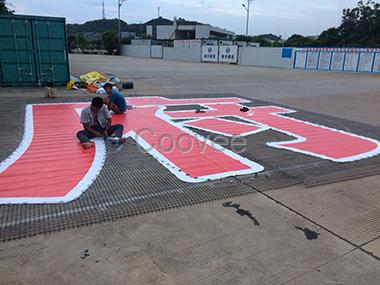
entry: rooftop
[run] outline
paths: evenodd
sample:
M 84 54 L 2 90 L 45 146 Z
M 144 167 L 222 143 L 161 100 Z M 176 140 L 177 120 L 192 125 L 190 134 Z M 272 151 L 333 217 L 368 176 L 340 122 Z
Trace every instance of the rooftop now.
M 146 25 L 174 25 L 174 21 L 161 17 L 150 20 L 144 24 Z M 179 25 L 206 25 L 202 23 L 195 21 L 189 21 L 182 18 L 179 18 L 176 20 Z

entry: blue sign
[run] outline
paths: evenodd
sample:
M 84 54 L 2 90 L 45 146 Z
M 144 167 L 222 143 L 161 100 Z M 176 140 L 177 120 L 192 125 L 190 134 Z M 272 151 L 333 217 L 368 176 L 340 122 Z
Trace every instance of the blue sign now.
M 292 48 L 283 48 L 282 51 L 282 58 L 287 58 L 291 59 L 292 57 Z

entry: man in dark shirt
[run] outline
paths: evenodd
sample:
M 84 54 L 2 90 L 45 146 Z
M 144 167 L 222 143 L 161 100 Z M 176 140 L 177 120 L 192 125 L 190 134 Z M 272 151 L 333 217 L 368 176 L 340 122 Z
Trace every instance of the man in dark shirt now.
M 109 111 L 113 111 L 116 114 L 121 114 L 125 113 L 127 109 L 127 105 L 125 99 L 119 92 L 115 87 L 114 89 L 112 83 L 106 83 L 103 87 L 107 95 L 107 96 L 104 101 L 107 106 Z

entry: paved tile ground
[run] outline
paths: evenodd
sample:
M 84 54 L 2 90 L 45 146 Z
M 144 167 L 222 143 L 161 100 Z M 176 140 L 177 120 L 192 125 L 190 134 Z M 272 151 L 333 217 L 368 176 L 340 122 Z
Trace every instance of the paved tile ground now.
M 77 284 L 232 284 L 341 284 L 376 284 L 380 277 L 379 211 L 380 207 L 380 175 L 309 189 L 299 186 L 183 208 L 165 211 L 27 239 L 0 244 L 0 272 L 3 284 Z M 174 95 L 179 94 L 230 93 L 260 99 L 380 127 L 378 112 L 380 108 L 380 81 L 378 76 L 372 75 L 309 72 L 224 65 L 184 63 L 168 61 L 100 56 L 70 56 L 72 73 L 77 74 L 94 69 L 116 74 L 125 79 L 133 79 L 137 88 L 126 93 Z M 43 95 L 42 90 L 16 89 L 0 89 L 0 98 L 23 96 L 27 92 Z M 225 205 L 239 204 L 241 211 Z M 90 256 L 80 258 L 87 249 Z

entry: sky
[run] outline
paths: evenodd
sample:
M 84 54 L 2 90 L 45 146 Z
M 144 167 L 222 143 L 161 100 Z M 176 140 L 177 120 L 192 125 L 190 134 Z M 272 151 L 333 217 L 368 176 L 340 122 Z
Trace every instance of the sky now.
M 337 26 L 341 23 L 342 9 L 347 8 L 354 8 L 359 0 L 254 0 L 251 10 L 250 27 L 250 34 L 257 34 L 272 33 L 287 38 L 295 33 L 307 36 L 319 34 L 328 28 Z M 246 11 L 241 4 L 247 0 L 128 0 L 122 5 L 121 17 L 128 23 L 136 23 L 145 22 L 158 16 L 158 7 L 160 7 L 160 16 L 170 19 L 177 17 L 193 20 L 227 29 L 239 34 L 245 34 Z M 11 8 L 15 10 L 17 14 L 43 15 L 65 17 L 68 23 L 83 23 L 90 20 L 102 18 L 102 0 L 6 0 L 12 4 Z M 104 0 L 106 18 L 117 18 L 117 0 Z

